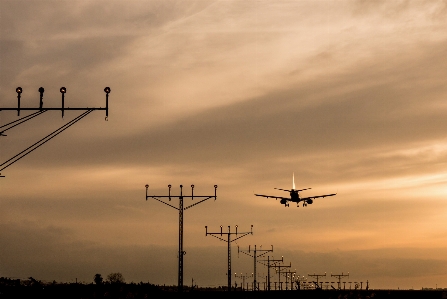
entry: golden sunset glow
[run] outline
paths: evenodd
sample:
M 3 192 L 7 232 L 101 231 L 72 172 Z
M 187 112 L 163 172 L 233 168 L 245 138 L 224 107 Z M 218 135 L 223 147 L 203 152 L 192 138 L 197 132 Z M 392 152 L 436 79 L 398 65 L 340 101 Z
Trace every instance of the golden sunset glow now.
M 253 226 L 253 235 L 245 237 L 232 246 L 274 246 L 274 256 L 283 256 L 301 276 L 318 272 L 349 273 L 354 281 L 369 281 L 372 288 L 447 287 L 447 38 L 447 1 L 169 1 L 91 1 L 83 0 L 61 1 L 1 0 L 0 5 L 0 108 L 17 108 L 17 86 L 21 86 L 20 107 L 39 107 L 39 86 L 44 87 L 43 107 L 61 107 L 61 86 L 65 86 L 64 107 L 106 107 L 104 88 L 110 86 L 108 120 L 103 111 L 96 111 L 21 160 L 1 172 L 0 185 L 0 277 L 33 277 L 44 280 L 91 282 L 95 273 L 121 272 L 130 281 L 174 285 L 177 281 L 178 211 L 151 199 L 145 200 L 145 184 L 149 184 L 148 195 L 167 195 L 169 183 L 175 195 L 183 183 L 185 192 L 201 195 L 213 194 L 217 184 L 217 200 L 209 200 L 184 212 L 185 283 L 193 280 L 203 286 L 226 285 L 226 246 L 205 235 L 205 226 L 214 229 L 237 225 L 241 231 Z M 14 128 L 0 137 L 0 164 L 80 114 L 76 111 L 48 112 Z M 303 197 L 335 192 L 336 196 L 315 199 L 312 205 L 286 208 L 276 199 L 253 196 L 257 193 L 288 197 L 288 193 L 273 188 L 288 189 L 296 184 Z M 233 272 L 252 273 L 252 259 L 233 253 Z M 0 126 L 18 119 L 17 111 L 0 111 Z

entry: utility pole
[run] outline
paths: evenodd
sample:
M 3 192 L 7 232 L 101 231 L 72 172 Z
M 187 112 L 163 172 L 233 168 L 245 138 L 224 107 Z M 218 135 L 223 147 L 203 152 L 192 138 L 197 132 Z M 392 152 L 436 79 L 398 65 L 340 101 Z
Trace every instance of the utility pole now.
M 254 279 L 253 286 L 254 284 L 253 290 L 257 290 L 258 288 L 256 282 L 257 275 L 256 274 L 257 258 L 263 256 L 269 252 L 273 252 L 273 245 L 271 245 L 271 249 L 265 250 L 256 248 L 256 245 L 254 245 L 253 256 L 251 253 L 252 250 L 251 249 L 250 244 L 249 247 L 248 252 L 245 250 L 240 250 L 238 245 L 238 253 L 241 252 L 245 254 L 246 255 L 253 257 L 254 261 L 254 270 L 253 275 Z M 260 254 L 256 253 L 259 252 L 260 252 Z M 262 249 L 262 244 L 261 247 Z
M 228 291 L 231 291 L 231 242 L 235 241 L 249 234 L 253 234 L 252 229 L 253 229 L 253 225 L 251 225 L 251 231 L 249 232 L 241 232 L 243 233 L 237 231 L 238 227 L 236 224 L 235 228 L 236 232 L 231 232 L 230 230 L 230 226 L 228 226 L 228 232 L 223 232 L 222 229 L 222 224 L 220 227 L 220 232 L 214 233 L 209 233 L 207 230 L 207 226 L 205 226 L 206 230 L 206 236 L 210 235 L 220 240 L 228 243 L 228 270 L 227 274 L 228 278 Z M 223 235 L 227 235 L 227 239 L 223 239 L 222 237 Z M 235 235 L 235 239 L 231 239 L 231 235 Z M 237 235 L 239 234 L 240 236 Z
M 322 290 L 322 286 L 321 286 L 317 283 L 319 283 L 319 277 L 326 277 L 326 271 L 323 276 L 323 274 L 308 274 L 308 276 L 315 278 L 316 278 L 316 282 L 315 283 L 317 287 L 317 288 L 321 288 Z
M 283 255 L 281 259 L 279 259 L 275 260 L 274 258 L 272 259 L 271 260 L 269 256 L 267 256 L 267 260 L 260 260 L 268 263 L 267 264 L 267 265 L 264 264 L 265 267 L 266 265 L 268 269 L 267 282 L 267 290 L 270 291 L 270 269 L 271 267 L 275 267 L 275 263 L 279 262 L 283 262 Z M 273 264 L 273 265 L 271 264 L 272 262 Z M 276 290 L 276 287 L 275 288 Z
M 198 196 L 194 194 L 194 185 L 191 185 L 191 196 L 187 196 L 183 195 L 183 185 L 180 185 L 180 196 L 171 196 L 171 185 L 168 185 L 169 195 L 165 196 L 148 196 L 148 189 L 150 185 L 146 184 L 146 202 L 148 198 L 152 198 L 179 211 L 179 239 L 178 262 L 178 292 L 183 292 L 183 257 L 186 253 L 183 249 L 183 214 L 184 210 L 188 209 L 205 201 L 211 198 L 217 199 L 217 185 L 214 185 L 215 192 L 214 195 Z M 183 198 L 190 198 L 194 201 L 194 198 L 202 198 L 202 200 L 188 206 L 184 207 Z M 179 198 L 179 206 L 178 208 L 166 202 L 159 199 L 160 198 L 168 198 L 170 202 L 172 198 Z
M 40 94 L 39 107 L 33 108 L 27 108 L 21 107 L 21 95 L 23 91 L 22 87 L 17 87 L 16 90 L 18 102 L 17 108 L 4 108 L 0 107 L 0 111 L 4 110 L 7 111 L 17 111 L 17 116 L 20 116 L 20 111 L 36 111 L 31 114 L 1 126 L 0 127 L 0 137 L 6 137 L 5 132 L 48 111 L 62 111 L 62 117 L 64 117 L 64 111 L 68 110 L 75 111 L 84 111 L 84 112 L 59 128 L 11 158 L 0 164 L 0 171 L 5 169 L 24 157 L 56 136 L 92 112 L 96 110 L 104 110 L 106 114 L 105 120 L 108 121 L 108 98 L 111 91 L 110 87 L 103 88 L 106 95 L 106 107 L 92 108 L 87 107 L 83 108 L 75 108 L 65 107 L 65 94 L 68 90 L 64 87 L 60 87 L 60 91 L 62 96 L 62 104 L 61 108 L 49 107 L 43 107 L 44 88 L 40 87 L 38 90 Z M 3 177 L 0 173 L 0 177 Z
M 349 271 L 348 274 L 343 274 L 343 271 L 342 274 L 331 274 L 331 277 L 337 277 L 338 279 L 338 288 L 340 291 L 341 287 L 341 279 L 344 277 L 349 277 Z

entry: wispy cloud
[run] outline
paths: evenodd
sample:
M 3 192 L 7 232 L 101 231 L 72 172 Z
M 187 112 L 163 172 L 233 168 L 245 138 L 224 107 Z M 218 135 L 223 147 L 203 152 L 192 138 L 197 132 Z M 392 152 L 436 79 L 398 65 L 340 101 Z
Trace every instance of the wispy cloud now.
M 63 261 L 69 254 L 75 255 L 74 261 L 97 250 L 108 252 L 105 256 L 93 254 L 86 267 L 92 273 L 118 256 L 134 255 L 128 265 L 137 265 L 137 259 L 152 259 L 165 250 L 175 253 L 177 222 L 174 211 L 153 201 L 144 201 L 145 184 L 150 183 L 150 192 L 165 194 L 167 185 L 194 184 L 204 192 L 213 192 L 213 185 L 218 183 L 218 201 L 204 204 L 188 214 L 188 247 L 200 248 L 203 225 L 256 224 L 256 242 L 272 243 L 281 248 L 300 248 L 309 256 L 321 247 L 344 250 L 341 259 L 332 252 L 327 260 L 315 254 L 314 260 L 327 261 L 335 271 L 356 271 L 375 278 L 382 269 L 393 283 L 410 286 L 416 269 L 428 277 L 436 276 L 445 261 L 439 256 L 423 260 L 414 253 L 398 260 L 400 248 L 435 251 L 445 243 L 445 213 L 446 157 L 445 76 L 446 68 L 446 2 L 370 1 L 307 2 L 231 1 L 1 1 L 0 6 L 1 43 L 0 104 L 3 108 L 16 106 L 15 87 L 23 86 L 22 107 L 35 107 L 38 102 L 38 86 L 45 86 L 44 106 L 60 106 L 59 86 L 67 86 L 66 102 L 70 107 L 105 106 L 104 86 L 111 86 L 109 121 L 105 123 L 102 111 L 94 113 L 8 169 L 1 188 L 1 233 L 10 241 L 5 254 L 11 257 L 8 270 L 20 261 L 15 250 L 48 250 L 37 263 L 22 266 L 1 275 L 31 276 L 35 271 L 68 280 L 71 274 L 61 268 L 87 272 Z M 8 132 L 8 137 L 0 137 L 0 158 L 2 162 L 67 122 L 76 113 L 67 113 L 63 120 L 58 113 L 48 113 Z M 299 186 L 314 188 L 305 194 L 339 193 L 335 197 L 322 199 L 306 209 L 285 209 L 273 200 L 254 197 L 254 192 L 277 192 L 274 187 L 289 188 L 292 171 Z M 60 253 L 52 273 L 42 270 L 46 258 Z M 17 119 L 14 112 L 1 111 L 1 124 Z M 175 268 L 175 261 L 166 257 L 167 269 Z M 78 251 L 71 251 L 69 239 L 77 243 Z M 307 271 L 319 271 L 319 262 L 315 262 Z M 130 279 L 143 280 L 144 270 Z M 355 256 L 356 265 L 349 262 L 349 255 Z M 143 253 L 149 248 L 155 251 L 148 256 Z M 50 251 L 40 239 L 53 246 Z M 168 269 L 160 277 L 170 277 Z M 354 270 L 341 270 L 342 264 Z M 387 247 L 392 254 L 379 251 Z M 33 241 L 24 246 L 26 237 Z M 15 236 L 22 230 L 24 238 Z

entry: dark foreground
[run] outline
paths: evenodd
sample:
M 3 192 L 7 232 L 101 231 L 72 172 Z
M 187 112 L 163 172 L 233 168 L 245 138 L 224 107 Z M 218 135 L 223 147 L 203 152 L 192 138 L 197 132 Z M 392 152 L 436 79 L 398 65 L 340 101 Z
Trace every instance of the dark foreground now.
M 126 299 L 149 298 L 245 298 L 275 298 L 286 299 L 290 298 L 307 299 L 349 299 L 353 298 L 358 299 L 374 298 L 376 299 L 385 298 L 389 299 L 396 298 L 423 298 L 429 299 L 433 298 L 442 299 L 447 299 L 447 290 L 341 290 L 312 290 L 290 291 L 266 291 L 250 292 L 236 291 L 230 292 L 214 289 L 189 291 L 182 293 L 163 291 L 156 286 L 149 284 L 96 285 L 64 284 L 55 284 L 57 285 L 15 286 L 0 286 L 0 298 L 63 298 L 74 299 L 107 298 Z

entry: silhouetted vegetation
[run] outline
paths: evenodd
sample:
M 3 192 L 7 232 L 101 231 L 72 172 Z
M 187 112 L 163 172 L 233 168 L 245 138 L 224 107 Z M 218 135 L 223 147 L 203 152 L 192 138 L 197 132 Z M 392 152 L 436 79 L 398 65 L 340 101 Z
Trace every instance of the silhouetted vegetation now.
M 112 284 L 121 284 L 125 282 L 125 280 L 122 274 L 118 272 L 116 273 L 110 273 L 107 277 L 107 281 Z
M 103 279 L 101 274 L 95 274 L 94 279 L 95 284 L 100 285 L 103 283 Z
M 31 277 L 25 280 L 5 278 L 0 278 L 0 298 L 4 299 L 15 298 L 36 298 L 51 299 L 56 298 L 79 299 L 108 298 L 117 299 L 164 298 L 168 297 L 197 298 L 277 298 L 286 299 L 290 298 L 311 299 L 376 299 L 386 298 L 388 299 L 399 298 L 443 298 L 447 297 L 447 289 L 427 290 L 323 290 L 314 290 L 260 291 L 256 292 L 248 291 L 235 290 L 228 292 L 225 287 L 204 288 L 198 287 L 191 288 L 184 285 L 184 294 L 177 294 L 177 286 L 159 286 L 148 283 L 127 283 L 121 282 L 112 284 L 108 277 L 107 281 L 103 282 L 101 274 L 94 275 L 94 282 L 88 284 L 82 283 L 72 283 L 42 282 Z

